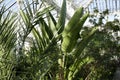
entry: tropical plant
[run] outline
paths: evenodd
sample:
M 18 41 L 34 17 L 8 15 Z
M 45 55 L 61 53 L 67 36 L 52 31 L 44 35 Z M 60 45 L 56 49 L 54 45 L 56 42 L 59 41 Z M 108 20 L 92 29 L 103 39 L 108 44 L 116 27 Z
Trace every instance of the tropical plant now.
M 78 73 L 80 74 L 78 76 L 82 77 L 84 76 L 83 74 L 89 74 L 89 76 L 87 76 L 87 79 L 90 80 L 113 80 L 113 77 L 117 75 L 113 74 L 116 72 L 117 68 L 119 68 L 119 59 L 120 55 L 119 52 L 120 52 L 119 50 L 120 46 L 119 41 L 120 41 L 118 33 L 120 29 L 120 27 L 119 20 L 115 18 L 114 19 L 113 21 L 108 21 L 107 17 L 105 16 L 110 16 L 105 14 L 108 13 L 106 14 L 110 13 L 107 11 L 103 11 L 103 13 L 100 13 L 100 16 L 98 17 L 94 14 L 95 15 L 91 15 L 90 22 L 94 24 L 92 25 L 98 25 L 100 29 L 99 33 L 95 34 L 94 39 L 91 40 L 88 45 L 83 52 L 85 52 L 83 53 L 87 55 L 85 56 L 90 56 L 92 57 L 94 61 L 91 63 L 83 67 L 84 72 L 82 74 Z M 90 27 L 84 27 L 83 31 L 82 36 L 87 35 L 87 34 L 89 31 Z M 98 12 L 96 13 L 99 14 Z M 103 22 L 104 20 L 104 24 Z M 87 68 L 87 72 L 86 70 Z
M 78 8 L 72 17 L 68 22 L 66 26 L 65 27 L 66 13 L 66 0 L 63 0 L 63 2 L 60 14 L 58 21 L 55 19 L 51 11 L 55 8 L 50 6 L 49 7 L 45 7 L 42 11 L 38 7 L 36 3 L 31 5 L 30 5 L 29 1 L 26 0 L 23 4 L 24 6 L 24 10 L 21 6 L 19 12 L 17 15 L 11 12 L 5 13 L 5 10 L 3 6 L 0 10 L 0 23 L 1 31 L 0 29 L 1 35 L 0 33 L 1 48 L 0 53 L 1 51 L 0 60 L 1 71 L 0 75 L 2 80 L 72 80 L 76 80 L 77 74 L 81 71 L 82 67 L 92 62 L 93 60 L 94 59 L 89 56 L 84 56 L 83 51 L 89 42 L 93 39 L 94 35 L 98 30 L 98 28 L 97 27 L 91 28 L 89 33 L 83 37 L 81 37 L 81 31 L 86 20 L 89 15 L 88 13 L 85 14 L 82 7 Z
M 15 45 L 16 45 L 15 43 L 17 39 L 15 28 L 16 26 L 16 16 L 18 15 L 12 15 L 11 11 L 10 13 L 9 11 L 6 15 L 5 12 L 5 6 L 2 6 L 0 9 L 0 68 L 1 66 L 0 71 L 0 79 L 4 79 L 2 80 L 6 79 L 6 80 L 12 77 L 10 76 L 14 76 L 12 74 L 12 69 L 14 65 L 16 62 L 13 60 L 15 60 L 14 55 L 15 57 L 14 51 L 15 53 Z

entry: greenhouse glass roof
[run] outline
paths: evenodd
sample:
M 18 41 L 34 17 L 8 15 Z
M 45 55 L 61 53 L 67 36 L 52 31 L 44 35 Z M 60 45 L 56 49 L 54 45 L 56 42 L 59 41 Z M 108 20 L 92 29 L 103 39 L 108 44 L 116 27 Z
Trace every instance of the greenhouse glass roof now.
M 111 13 L 117 12 L 118 14 L 120 11 L 120 0 L 67 0 L 67 18 L 69 19 L 73 14 L 76 9 L 81 6 L 85 8 L 85 10 L 91 13 L 94 13 L 95 8 L 96 9 L 100 12 L 107 10 Z M 10 10 L 16 12 L 17 12 L 18 8 L 19 10 L 19 5 L 17 4 L 21 4 L 23 0 L 0 0 L 1 1 L 3 1 L 1 5 L 0 3 L 0 6 L 4 4 L 6 7 L 7 5 L 7 9 L 5 10 Z M 58 12 L 56 13 L 59 13 L 61 5 L 62 5 L 62 1 L 64 0 L 44 0 L 44 2 L 48 5 L 52 5 L 54 6 L 56 11 Z M 31 4 L 36 1 L 38 1 L 38 3 L 41 3 L 42 0 L 29 0 Z

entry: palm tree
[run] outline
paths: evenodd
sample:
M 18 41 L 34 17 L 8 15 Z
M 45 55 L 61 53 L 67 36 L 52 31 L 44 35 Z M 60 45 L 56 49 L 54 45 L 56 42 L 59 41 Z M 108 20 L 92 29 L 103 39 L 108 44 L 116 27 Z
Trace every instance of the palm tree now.
M 76 76 L 76 74 L 80 71 L 81 67 L 88 63 L 92 63 L 92 59 L 88 56 L 82 56 L 82 52 L 89 42 L 93 37 L 96 32 L 97 31 L 98 31 L 97 27 L 92 28 L 88 34 L 83 38 L 79 37 L 82 35 L 80 33 L 84 23 L 89 15 L 87 12 L 87 14 L 83 14 L 83 8 L 81 7 L 77 10 L 67 24 L 68 25 L 65 25 L 66 15 L 66 0 L 64 0 L 62 6 L 59 19 L 57 21 L 52 13 L 52 10 L 54 10 L 54 7 L 49 6 L 44 8 L 43 10 L 39 10 L 41 9 L 37 7 L 38 4 L 32 4 L 30 5 L 29 1 L 25 0 L 27 1 L 23 4 L 24 6 L 24 11 L 21 6 L 18 14 L 15 14 L 11 12 L 5 13 L 5 10 L 4 5 L 0 10 L 0 28 L 1 26 L 0 33 L 1 31 L 0 38 L 0 44 L 1 48 L 0 53 L 1 53 L 0 58 L 0 65 L 1 67 L 0 78 L 4 80 L 23 80 L 21 79 L 28 80 L 64 80 L 68 79 L 69 80 L 73 80 Z

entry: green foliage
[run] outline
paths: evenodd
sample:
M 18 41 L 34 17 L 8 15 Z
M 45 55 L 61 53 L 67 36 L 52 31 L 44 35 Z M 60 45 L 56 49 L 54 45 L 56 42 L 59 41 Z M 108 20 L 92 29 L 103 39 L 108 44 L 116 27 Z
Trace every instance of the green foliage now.
M 96 15 L 92 15 L 90 20 L 90 22 L 91 20 L 94 25 L 99 25 L 100 27 L 99 26 L 100 30 L 99 33 L 95 34 L 94 38 L 89 44 L 84 51 L 85 54 L 90 56 L 96 61 L 94 61 L 88 65 L 89 67 L 89 72 L 87 73 L 90 73 L 88 77 L 88 79 L 103 80 L 101 79 L 109 80 L 113 80 L 113 77 L 116 70 L 119 66 L 119 47 L 120 49 L 119 42 L 119 38 L 118 40 L 119 35 L 114 35 L 112 34 L 117 34 L 120 28 L 119 25 L 119 20 L 115 19 L 112 21 L 105 20 L 107 19 L 105 18 L 109 16 L 103 13 L 105 12 L 101 13 L 101 16 L 97 18 Z M 89 29 L 90 28 L 85 29 L 83 33 L 83 37 L 84 35 L 84 34 L 88 33 Z M 107 21 L 105 22 L 107 23 L 103 23 L 103 20 Z M 100 22 L 101 20 L 101 24 Z
M 94 58 L 95 61 L 91 64 L 88 65 L 90 65 L 89 68 L 90 69 L 91 71 L 91 75 L 90 79 L 94 79 L 96 80 L 96 79 L 100 80 L 103 79 L 108 80 L 112 80 L 114 73 L 118 65 L 117 60 L 116 61 L 115 56 L 118 57 L 120 56 L 119 53 L 118 47 L 119 49 L 118 41 L 112 41 L 112 38 L 115 38 L 110 34 L 106 32 L 102 31 L 100 33 L 95 36 L 93 40 L 89 43 L 88 47 L 85 49 L 85 53 L 90 56 Z M 94 67 L 94 70 L 91 70 L 92 68 L 93 69 Z
M 115 32 L 119 31 L 119 21 L 117 20 L 112 21 L 114 22 L 106 22 L 106 24 L 103 23 L 103 21 L 104 17 L 102 13 L 98 21 L 94 19 L 96 15 L 92 15 L 91 23 L 93 23 L 95 27 L 85 27 L 83 26 L 86 20 L 89 16 L 89 14 L 87 13 L 83 14 L 83 8 L 81 7 L 77 10 L 65 26 L 66 14 L 66 0 L 63 0 L 63 2 L 61 10 L 59 19 L 57 21 L 56 19 L 52 13 L 53 7 L 49 6 L 42 9 L 36 8 L 37 4 L 34 4 L 30 5 L 29 1 L 25 0 L 24 5 L 25 9 L 20 8 L 19 13 L 21 15 L 17 15 L 11 12 L 5 13 L 4 7 L 3 6 L 0 10 L 0 45 L 0 65 L 1 69 L 0 75 L 0 79 L 5 80 L 92 80 L 100 80 L 104 79 L 107 80 L 111 80 L 115 71 L 116 65 L 118 60 L 115 60 L 114 56 L 119 56 L 118 52 L 119 52 L 120 45 L 118 45 L 118 36 L 114 37 L 112 34 L 112 31 Z M 103 30 L 98 30 L 98 26 L 102 26 Z M 105 16 L 107 14 L 107 10 L 106 13 L 104 11 Z
M 58 30 L 58 34 L 60 34 L 64 29 L 66 16 L 66 0 L 63 0 L 62 9 L 61 7 L 60 17 L 56 26 L 57 30 Z

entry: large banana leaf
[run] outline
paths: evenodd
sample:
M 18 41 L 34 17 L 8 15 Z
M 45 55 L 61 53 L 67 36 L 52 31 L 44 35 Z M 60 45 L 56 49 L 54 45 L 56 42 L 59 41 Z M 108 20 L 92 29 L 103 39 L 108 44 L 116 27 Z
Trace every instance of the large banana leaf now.
M 60 16 L 58 22 L 56 26 L 58 31 L 58 34 L 60 34 L 64 29 L 66 16 L 66 0 L 63 0 L 62 8 L 61 9 Z

